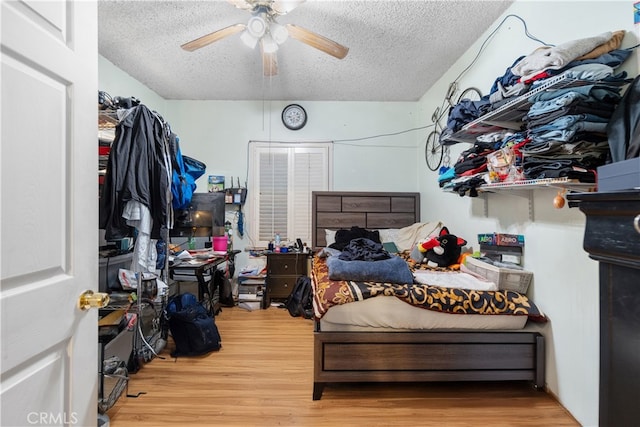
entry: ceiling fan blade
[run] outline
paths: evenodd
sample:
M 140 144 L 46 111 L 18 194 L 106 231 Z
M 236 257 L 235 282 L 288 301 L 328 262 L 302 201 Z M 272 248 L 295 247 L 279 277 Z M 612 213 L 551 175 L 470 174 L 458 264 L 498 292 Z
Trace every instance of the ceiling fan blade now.
M 310 46 L 322 51 L 339 59 L 343 59 L 347 54 L 349 50 L 348 48 L 338 43 L 304 28 L 291 24 L 287 24 L 286 27 L 289 33 L 289 36 Z
M 271 5 L 271 9 L 278 15 L 283 15 L 289 13 L 301 4 L 307 0 L 274 0 Z
M 204 47 L 210 44 L 228 36 L 235 34 L 242 31 L 247 27 L 243 24 L 235 24 L 213 32 L 181 45 L 181 48 L 188 51 L 193 51 L 200 48 Z
M 252 10 L 254 6 L 253 2 L 251 2 L 244 0 L 227 0 L 228 2 L 237 8 L 242 9 L 248 10 Z
M 278 71 L 277 60 L 277 52 L 266 53 L 262 48 L 262 52 L 263 70 L 264 76 L 268 77 L 277 75 Z

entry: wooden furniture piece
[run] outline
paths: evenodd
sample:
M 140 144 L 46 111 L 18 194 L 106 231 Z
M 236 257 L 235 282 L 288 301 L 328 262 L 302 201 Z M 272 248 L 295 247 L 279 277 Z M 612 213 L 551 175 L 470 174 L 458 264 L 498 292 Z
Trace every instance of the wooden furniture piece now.
M 535 388 L 544 388 L 545 368 L 545 355 L 544 337 L 536 331 L 454 331 L 362 332 L 322 332 L 320 321 L 316 320 L 314 336 L 314 376 L 313 399 L 319 400 L 327 383 L 364 382 L 478 381 L 524 380 L 533 381 Z M 313 248 L 323 247 L 325 243 L 325 229 L 349 228 L 353 225 L 372 229 L 401 228 L 420 221 L 420 193 L 366 192 L 312 192 Z
M 618 426 L 637 425 L 640 414 L 640 409 L 637 404 L 637 397 L 640 393 L 640 309 L 640 222 L 640 190 L 605 193 L 590 193 L 568 194 L 569 206 L 578 207 L 586 216 L 586 226 L 583 246 L 591 258 L 599 262 L 600 312 L 600 377 L 599 426 Z
M 312 247 L 316 249 L 326 246 L 325 230 L 349 229 L 353 226 L 369 229 L 378 229 L 401 228 L 420 221 L 420 193 L 368 192 L 312 192 Z
M 175 282 L 190 281 L 198 283 L 198 298 L 204 305 L 212 316 L 216 315 L 220 311 L 221 307 L 219 301 L 216 297 L 217 288 L 214 279 L 214 272 L 223 262 L 228 262 L 230 270 L 233 269 L 235 255 L 241 251 L 232 251 L 222 256 L 217 256 L 206 259 L 197 259 L 183 262 L 174 266 L 170 267 L 170 276 Z
M 319 400 L 326 383 L 363 382 L 481 381 L 524 380 L 533 381 L 536 387 L 544 386 L 544 339 L 539 333 L 513 332 L 458 332 L 436 331 L 394 332 L 326 332 L 316 331 L 314 342 L 314 377 L 313 400 Z
M 269 306 L 272 299 L 283 300 L 288 298 L 298 278 L 308 274 L 308 254 L 293 252 L 287 253 L 271 253 L 267 254 L 267 265 L 266 288 L 264 292 L 263 303 L 265 308 Z

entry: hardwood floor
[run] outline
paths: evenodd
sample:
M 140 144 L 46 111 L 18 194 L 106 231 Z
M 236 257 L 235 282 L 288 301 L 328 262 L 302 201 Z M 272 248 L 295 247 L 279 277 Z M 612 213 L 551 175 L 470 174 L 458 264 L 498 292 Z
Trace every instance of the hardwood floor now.
M 536 391 L 527 383 L 451 383 L 326 385 L 321 401 L 312 401 L 313 367 L 313 323 L 309 320 L 290 317 L 286 310 L 275 308 L 250 312 L 236 307 L 225 309 L 215 318 L 224 344 L 221 350 L 202 357 L 173 359 L 169 355 L 171 344 L 161 354 L 164 359 L 156 358 L 131 376 L 128 394 L 145 393 L 136 398 L 122 397 L 108 413 L 111 427 L 216 426 L 442 426 L 452 427 L 473 426 L 511 427 L 528 426 L 579 426 L 570 414 L 546 393 Z

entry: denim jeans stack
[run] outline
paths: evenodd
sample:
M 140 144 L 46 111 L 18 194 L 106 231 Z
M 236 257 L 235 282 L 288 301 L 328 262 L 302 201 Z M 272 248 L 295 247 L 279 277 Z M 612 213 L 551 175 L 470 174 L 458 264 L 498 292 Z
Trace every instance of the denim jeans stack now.
M 599 78 L 598 82 L 593 84 L 539 93 L 529 99 L 532 104 L 524 120 L 526 124 L 528 142 L 522 146 L 524 176 L 529 179 L 560 178 L 564 177 L 585 182 L 595 182 L 596 177 L 595 170 L 607 161 L 609 150 L 607 139 L 607 126 L 610 118 L 621 97 L 620 77 L 614 77 L 610 83 L 606 79 L 611 76 L 612 68 L 608 75 L 595 73 L 583 74 L 582 78 L 590 77 Z
M 596 168 L 604 164 L 611 158 L 607 134 L 608 124 L 622 98 L 622 88 L 634 80 L 627 78 L 627 72 L 615 73 L 615 69 L 631 55 L 631 49 L 614 49 L 594 58 L 571 61 L 563 69 L 548 69 L 525 81 L 513 74 L 511 68 L 493 83 L 490 94 L 478 102 L 476 113 L 486 113 L 498 108 L 518 97 L 527 100 L 529 108 L 522 119 L 523 125 L 520 131 L 501 131 L 477 136 L 476 149 L 464 151 L 453 168 L 454 173 L 445 171 L 439 180 L 440 186 L 463 195 L 473 196 L 477 194 L 476 188 L 490 181 L 487 171 L 477 165 L 477 159 L 472 156 L 487 156 L 487 144 L 490 139 L 493 151 L 510 146 L 517 151 L 518 166 L 522 171 L 522 178 L 529 180 L 552 178 L 565 178 L 591 183 L 596 181 Z M 458 110 L 452 109 L 448 126 L 458 129 L 476 117 L 455 114 Z M 563 87 L 535 91 L 539 86 L 564 73 L 565 81 L 574 82 Z

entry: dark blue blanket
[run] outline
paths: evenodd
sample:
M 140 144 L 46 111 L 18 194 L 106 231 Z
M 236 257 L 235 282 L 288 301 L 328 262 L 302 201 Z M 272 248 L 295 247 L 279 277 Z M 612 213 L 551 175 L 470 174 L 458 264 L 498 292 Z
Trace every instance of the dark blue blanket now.
M 326 262 L 330 280 L 367 281 L 402 284 L 408 284 L 413 283 L 413 276 L 411 271 L 405 260 L 398 256 L 394 255 L 387 259 L 375 261 L 345 261 L 336 256 L 329 256 Z

